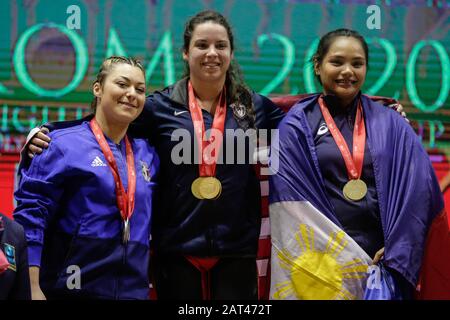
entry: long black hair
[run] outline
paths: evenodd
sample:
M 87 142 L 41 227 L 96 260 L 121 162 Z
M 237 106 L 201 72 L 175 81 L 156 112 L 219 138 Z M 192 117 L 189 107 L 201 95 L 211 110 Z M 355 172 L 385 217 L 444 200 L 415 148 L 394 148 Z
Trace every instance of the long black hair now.
M 246 110 L 246 118 L 250 121 L 245 121 L 245 127 L 255 128 L 255 120 L 256 116 L 251 93 L 245 84 L 238 63 L 232 60 L 226 74 L 225 84 L 228 101 L 236 107 L 243 105 Z M 192 36 L 196 26 L 206 22 L 212 22 L 223 26 L 226 30 L 230 44 L 231 52 L 234 52 L 234 37 L 230 25 L 224 16 L 215 11 L 209 10 L 200 12 L 186 22 L 183 36 L 184 40 L 183 45 L 183 50 L 185 53 L 189 52 L 189 47 Z M 188 63 L 185 62 L 185 72 L 184 76 L 188 77 L 190 72 Z M 242 120 L 234 113 L 237 121 L 241 124 Z

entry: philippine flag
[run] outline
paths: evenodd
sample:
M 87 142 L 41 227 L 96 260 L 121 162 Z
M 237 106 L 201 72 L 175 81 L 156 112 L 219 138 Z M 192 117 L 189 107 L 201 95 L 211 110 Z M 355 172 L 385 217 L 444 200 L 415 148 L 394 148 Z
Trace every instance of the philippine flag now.
M 271 299 L 278 299 L 323 300 L 346 299 L 360 299 L 364 297 L 365 284 L 367 280 L 367 271 L 372 259 L 359 247 L 357 243 L 335 224 L 322 214 L 307 201 L 284 201 L 270 204 L 272 239 L 272 260 Z

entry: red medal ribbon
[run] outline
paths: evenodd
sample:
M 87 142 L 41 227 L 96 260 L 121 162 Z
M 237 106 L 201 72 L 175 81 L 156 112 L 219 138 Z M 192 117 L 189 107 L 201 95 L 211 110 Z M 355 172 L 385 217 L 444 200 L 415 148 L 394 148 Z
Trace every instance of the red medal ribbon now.
M 189 107 L 193 123 L 195 133 L 199 148 L 199 173 L 201 177 L 215 177 L 217 159 L 222 145 L 226 113 L 226 98 L 225 87 L 222 91 L 220 95 L 218 104 L 215 111 L 210 139 L 204 139 L 205 129 L 201 108 L 195 96 L 191 81 L 188 82 L 189 98 Z
M 210 272 L 212 268 L 216 265 L 220 258 L 214 257 L 203 258 L 191 256 L 185 256 L 186 259 L 199 270 L 201 274 L 202 290 L 202 296 L 203 300 L 211 300 L 211 276 Z
M 353 157 L 349 150 L 348 146 L 341 133 L 337 127 L 323 99 L 323 96 L 320 96 L 318 101 L 325 121 L 344 159 L 348 174 L 350 180 L 355 179 L 359 179 L 361 176 L 364 157 L 366 134 L 362 105 L 360 99 L 358 102 L 357 110 L 353 133 Z
M 113 154 L 95 118 L 90 121 L 90 126 L 99 145 L 108 163 L 114 178 L 117 203 L 123 221 L 130 219 L 133 213 L 135 202 L 136 180 L 134 157 L 130 142 L 127 136 L 125 136 L 127 166 L 128 186 L 128 192 L 126 192 L 121 180 L 117 164 Z

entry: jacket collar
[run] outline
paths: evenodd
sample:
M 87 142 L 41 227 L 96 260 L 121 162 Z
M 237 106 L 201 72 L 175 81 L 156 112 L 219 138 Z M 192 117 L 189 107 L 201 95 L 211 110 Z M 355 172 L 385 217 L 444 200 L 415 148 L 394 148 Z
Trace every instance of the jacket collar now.
M 175 83 L 172 88 L 168 95 L 169 99 L 177 103 L 187 107 L 189 106 L 188 91 L 188 83 L 189 77 L 185 77 Z M 227 93 L 226 101 L 227 99 L 227 105 L 231 103 L 229 95 Z
M 169 99 L 179 104 L 186 106 L 188 106 L 188 95 L 187 91 L 188 77 L 185 77 L 175 83 L 172 90 L 169 95 Z
M 353 100 L 348 108 L 344 109 L 341 107 L 339 105 L 338 99 L 333 95 L 324 95 L 324 100 L 332 116 L 334 116 L 338 114 L 342 114 L 351 115 L 356 114 L 356 110 L 359 100 L 360 102 L 361 96 L 361 90 Z

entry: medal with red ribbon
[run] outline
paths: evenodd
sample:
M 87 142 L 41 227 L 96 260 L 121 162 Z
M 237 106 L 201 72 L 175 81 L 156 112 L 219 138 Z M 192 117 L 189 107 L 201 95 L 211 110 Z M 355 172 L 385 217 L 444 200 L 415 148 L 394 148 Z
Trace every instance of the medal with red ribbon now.
M 120 177 L 117 164 L 113 154 L 95 118 L 90 121 L 90 126 L 99 145 L 107 161 L 113 175 L 115 184 L 115 189 L 117 204 L 124 224 L 123 231 L 123 243 L 126 244 L 130 238 L 130 225 L 129 221 L 133 213 L 135 202 L 136 180 L 134 157 L 130 142 L 127 136 L 125 136 L 126 155 L 127 165 L 128 188 L 128 192 L 126 192 Z
M 353 156 L 351 154 L 347 144 L 329 112 L 328 108 L 325 103 L 322 96 L 320 96 L 318 101 L 323 117 L 343 157 L 347 170 L 349 180 L 345 185 L 343 189 L 344 198 L 354 201 L 358 201 L 364 198 L 367 192 L 367 185 L 361 178 L 362 169 L 365 149 L 366 133 L 362 107 L 360 99 L 358 102 L 357 110 L 353 134 Z
M 196 139 L 198 143 L 199 160 L 199 178 L 195 179 L 191 186 L 191 190 L 194 196 L 199 199 L 216 199 L 220 196 L 222 189 L 221 182 L 215 177 L 217 161 L 222 144 L 226 114 L 226 98 L 225 87 L 221 92 L 217 106 L 215 111 L 213 123 L 209 139 L 203 136 L 206 134 L 201 107 L 195 96 L 191 81 L 188 82 L 189 98 L 189 107 L 193 123 Z

